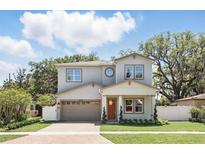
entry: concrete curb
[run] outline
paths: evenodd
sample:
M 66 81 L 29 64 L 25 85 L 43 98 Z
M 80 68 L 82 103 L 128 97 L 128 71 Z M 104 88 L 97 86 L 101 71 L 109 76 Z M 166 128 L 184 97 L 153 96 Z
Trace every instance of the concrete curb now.
M 68 131 L 70 132 L 0 132 L 0 135 L 91 135 L 108 134 L 123 134 L 121 135 L 126 134 L 205 134 L 205 132 L 186 131 L 157 131 L 159 132 L 155 131 L 100 131 L 102 132 L 92 131 L 87 132 L 81 131 L 76 132 L 72 131 Z

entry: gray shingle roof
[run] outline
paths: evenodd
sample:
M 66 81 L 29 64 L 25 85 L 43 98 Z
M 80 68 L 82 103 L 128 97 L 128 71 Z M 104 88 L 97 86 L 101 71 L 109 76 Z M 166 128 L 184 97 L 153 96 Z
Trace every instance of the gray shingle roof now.
M 114 64 L 113 61 L 88 61 L 86 62 L 78 62 L 68 63 L 56 64 L 57 67 L 70 66 L 110 66 Z

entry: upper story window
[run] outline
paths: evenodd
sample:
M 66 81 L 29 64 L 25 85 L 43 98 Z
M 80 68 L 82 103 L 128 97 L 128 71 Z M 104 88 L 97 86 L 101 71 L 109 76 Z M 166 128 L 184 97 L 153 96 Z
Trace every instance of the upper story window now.
M 125 68 L 125 78 L 128 79 L 134 79 L 134 66 L 132 65 L 126 65 Z
M 141 64 L 135 66 L 135 79 L 143 79 L 144 77 L 144 65 L 139 65 Z
M 144 79 L 144 65 L 140 64 L 136 64 L 138 65 L 125 65 L 125 79 Z
M 66 80 L 68 81 L 81 82 L 82 80 L 82 71 L 81 73 L 82 70 L 78 68 L 67 68 L 66 71 Z
M 113 68 L 109 67 L 110 68 L 106 68 L 105 71 L 105 75 L 108 77 L 112 77 L 114 75 L 114 71 Z

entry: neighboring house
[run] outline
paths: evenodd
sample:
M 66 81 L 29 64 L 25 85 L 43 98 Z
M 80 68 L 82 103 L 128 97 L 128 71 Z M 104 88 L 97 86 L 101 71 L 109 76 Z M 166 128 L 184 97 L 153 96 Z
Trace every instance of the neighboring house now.
M 205 94 L 202 94 L 198 95 L 186 98 L 176 100 L 177 105 L 180 106 L 191 106 L 200 107 L 205 106 Z
M 123 113 L 123 118 L 132 119 L 151 119 L 153 116 L 153 110 L 155 103 L 155 95 L 158 89 L 152 86 L 152 68 L 153 60 L 136 53 L 116 59 L 113 61 L 94 61 L 84 62 L 64 63 L 56 65 L 58 72 L 58 85 L 57 102 L 60 113 L 58 113 L 58 120 L 85 121 L 94 121 L 102 119 L 103 109 L 105 109 L 107 116 L 108 121 L 118 121 L 120 113 L 120 108 L 122 105 Z

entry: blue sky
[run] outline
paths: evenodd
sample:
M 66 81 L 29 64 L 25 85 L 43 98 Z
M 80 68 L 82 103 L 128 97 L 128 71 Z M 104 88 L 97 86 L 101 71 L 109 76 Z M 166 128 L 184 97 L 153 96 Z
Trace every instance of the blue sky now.
M 0 11 L 0 72 L 1 70 L 0 79 L 0 86 L 4 79 L 8 77 L 8 73 L 13 73 L 19 67 L 28 68 L 28 61 L 38 61 L 45 58 L 58 57 L 80 53 L 87 54 L 91 51 L 96 52 L 101 59 L 108 59 L 112 56 L 118 56 L 119 51 L 123 49 L 136 49 L 139 42 L 144 41 L 153 36 L 167 31 L 174 32 L 180 32 L 190 30 L 195 33 L 201 32 L 205 32 L 205 11 L 68 11 L 61 13 L 42 11 Z

